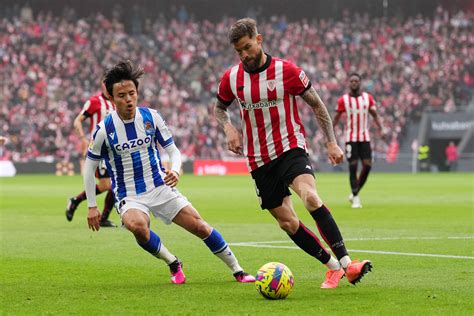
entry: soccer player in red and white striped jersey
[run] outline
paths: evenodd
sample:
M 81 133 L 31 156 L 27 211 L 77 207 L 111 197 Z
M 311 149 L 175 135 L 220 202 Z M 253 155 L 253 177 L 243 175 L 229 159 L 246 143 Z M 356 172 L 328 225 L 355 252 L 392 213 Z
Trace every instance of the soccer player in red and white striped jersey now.
M 337 145 L 330 116 L 326 107 L 312 86 L 310 81 L 304 71 L 289 61 L 273 57 L 265 53 L 262 46 L 263 36 L 258 33 L 255 20 L 248 18 L 237 21 L 231 28 L 229 34 L 230 42 L 242 61 L 225 72 L 220 81 L 214 113 L 218 122 L 225 132 L 229 148 L 232 152 L 244 155 L 247 159 L 248 166 L 255 184 L 262 209 L 268 209 L 280 226 L 300 248 L 323 263 L 329 268 L 321 288 L 337 288 L 340 279 L 345 275 L 351 283 L 356 284 L 371 268 L 371 262 L 367 260 L 360 262 L 351 261 L 336 222 L 316 191 L 314 173 L 307 153 L 304 128 L 299 116 L 296 100 L 296 96 L 300 96 L 312 109 L 327 142 L 327 150 L 329 159 L 334 166 L 343 160 L 343 152 Z M 314 219 L 321 234 L 336 256 L 337 260 L 326 251 L 315 234 L 300 221 L 294 209 L 290 196 L 289 187 L 296 192 Z M 242 127 L 242 134 L 232 125 L 227 109 L 235 99 L 240 107 Z
M 372 155 L 368 123 L 370 114 L 373 118 L 378 128 L 383 139 L 385 139 L 383 128 L 376 110 L 376 103 L 372 95 L 366 92 L 361 92 L 360 86 L 361 82 L 361 76 L 357 73 L 352 73 L 349 75 L 350 87 L 350 92 L 340 97 L 337 104 L 337 113 L 334 118 L 334 126 L 336 126 L 344 112 L 347 117 L 346 129 L 345 130 L 346 154 L 349 164 L 350 183 L 352 192 L 348 199 L 352 204 L 352 208 L 361 208 L 362 206 L 360 202 L 359 193 L 366 181 L 370 172 L 372 164 Z M 358 162 L 360 159 L 362 163 L 362 170 L 358 176 Z
M 102 92 L 89 98 L 84 105 L 82 111 L 78 114 L 73 123 L 75 130 L 81 141 L 81 148 L 82 154 L 85 158 L 89 144 L 90 137 L 87 138 L 82 125 L 84 121 L 88 119 L 90 120 L 89 135 L 90 136 L 100 122 L 105 118 L 107 114 L 115 109 L 115 105 L 108 98 L 106 88 L 102 82 Z M 113 193 L 111 189 L 111 180 L 102 161 L 96 172 L 96 178 L 98 179 L 98 183 L 96 186 L 96 193 L 98 194 L 107 191 L 100 223 L 102 227 L 115 227 L 115 224 L 111 222 L 108 218 L 114 205 L 115 201 Z M 72 221 L 74 213 L 79 204 L 86 199 L 86 194 L 84 190 L 76 196 L 69 199 L 66 209 L 66 217 L 68 221 Z

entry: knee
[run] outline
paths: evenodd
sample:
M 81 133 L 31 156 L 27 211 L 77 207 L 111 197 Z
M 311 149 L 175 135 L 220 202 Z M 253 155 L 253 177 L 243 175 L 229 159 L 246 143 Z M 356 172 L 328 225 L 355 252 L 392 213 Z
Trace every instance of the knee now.
M 190 226 L 188 231 L 195 235 L 196 236 L 202 239 L 206 238 L 211 234 L 212 230 L 211 226 L 208 223 L 201 219 L 198 219 L 194 221 L 193 225 Z
M 322 206 L 322 201 L 317 194 L 317 193 L 309 191 L 304 196 L 303 200 L 304 204 L 307 209 L 307 210 L 312 211 Z
M 278 221 L 280 228 L 288 234 L 293 235 L 295 234 L 299 227 L 299 222 L 298 218 L 290 218 L 286 219 L 279 219 Z
M 363 168 L 367 170 L 368 171 L 370 170 L 372 166 L 372 162 L 370 161 L 366 161 L 368 162 L 363 162 Z
M 148 224 L 144 219 L 135 217 L 136 218 L 130 218 L 125 221 L 124 220 L 124 224 L 129 231 L 133 233 L 136 239 L 141 242 L 145 242 L 148 240 L 149 236 L 149 231 Z

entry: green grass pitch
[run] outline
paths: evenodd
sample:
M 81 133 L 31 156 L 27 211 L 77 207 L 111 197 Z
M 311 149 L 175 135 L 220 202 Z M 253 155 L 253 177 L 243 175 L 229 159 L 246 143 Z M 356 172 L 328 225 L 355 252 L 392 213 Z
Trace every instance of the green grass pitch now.
M 225 265 L 212 255 L 200 240 L 175 225 L 167 226 L 157 219 L 152 221 L 152 229 L 159 234 L 166 246 L 184 262 L 187 283 L 179 286 L 170 284 L 168 267 L 139 248 L 130 233 L 123 229 L 103 229 L 97 233 L 87 229 L 85 202 L 80 205 L 72 222 L 67 222 L 64 215 L 66 199 L 82 190 L 81 177 L 21 176 L 0 179 L 0 315 L 46 314 L 58 315 L 71 314 L 115 314 L 296 315 L 358 314 L 401 315 L 473 315 L 474 281 L 473 224 L 474 206 L 474 174 L 387 174 L 373 173 L 361 194 L 362 209 L 351 209 L 347 199 L 349 188 L 347 174 L 317 174 L 318 191 L 334 215 L 354 259 L 371 259 L 375 268 L 355 287 L 343 279 L 338 289 L 322 291 L 319 287 L 324 278 L 325 267 L 293 245 L 269 214 L 259 209 L 250 176 L 205 177 L 183 176 L 178 186 L 210 224 L 219 229 L 237 255 L 242 266 L 253 275 L 261 265 L 271 261 L 283 262 L 293 271 L 296 286 L 287 300 L 267 301 L 259 295 L 252 284 L 240 284 L 235 281 Z M 297 213 L 310 229 L 317 231 L 314 223 L 297 199 L 293 196 Z M 120 222 L 115 212 L 110 219 Z

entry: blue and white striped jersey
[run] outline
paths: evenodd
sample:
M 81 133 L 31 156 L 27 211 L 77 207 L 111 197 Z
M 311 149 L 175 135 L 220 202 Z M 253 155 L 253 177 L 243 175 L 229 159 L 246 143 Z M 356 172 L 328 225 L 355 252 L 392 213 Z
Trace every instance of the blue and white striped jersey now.
M 117 202 L 125 197 L 138 196 L 164 184 L 164 169 L 161 164 L 159 152 L 157 148 L 158 143 L 164 148 L 174 143 L 172 136 L 166 124 L 156 110 L 142 107 L 137 107 L 135 118 L 124 122 L 118 115 L 116 111 L 111 112 L 103 121 L 98 124 L 93 134 L 93 138 L 88 151 L 87 158 L 94 160 L 105 160 L 108 172 L 112 180 L 112 186 Z

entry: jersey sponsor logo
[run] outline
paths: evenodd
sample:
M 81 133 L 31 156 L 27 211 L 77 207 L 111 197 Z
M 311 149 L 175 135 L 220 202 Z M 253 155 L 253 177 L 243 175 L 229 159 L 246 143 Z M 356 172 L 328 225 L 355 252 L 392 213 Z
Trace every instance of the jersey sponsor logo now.
M 277 100 L 263 100 L 256 103 L 247 103 L 239 98 L 238 97 L 238 101 L 242 108 L 242 109 L 249 110 L 259 109 L 263 108 L 267 108 L 277 106 Z
M 114 145 L 114 149 L 119 153 L 126 152 L 133 152 L 138 150 L 144 147 L 146 147 L 151 143 L 152 137 L 150 136 L 145 137 L 147 138 L 141 139 L 142 138 L 130 140 L 121 144 L 118 144 Z
M 299 75 L 299 78 L 305 88 L 307 87 L 309 83 L 309 79 L 303 70 L 302 69 Z
M 268 90 L 273 91 L 275 89 L 276 85 L 276 84 L 275 80 L 267 80 L 267 86 Z

